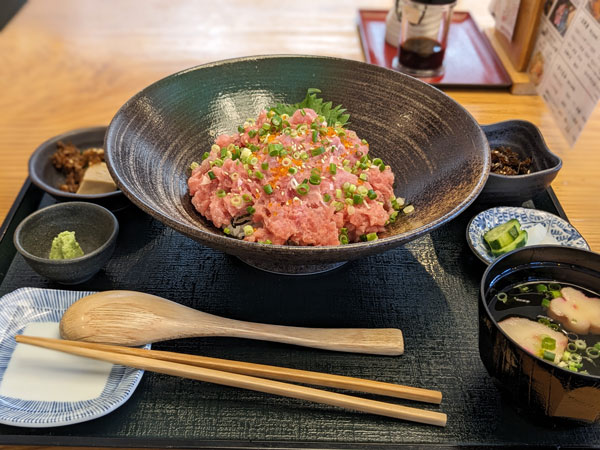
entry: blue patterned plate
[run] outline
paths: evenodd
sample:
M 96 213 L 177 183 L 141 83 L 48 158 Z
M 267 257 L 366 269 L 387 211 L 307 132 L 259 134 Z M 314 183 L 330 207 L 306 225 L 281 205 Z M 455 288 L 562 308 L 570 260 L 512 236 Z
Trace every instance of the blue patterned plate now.
M 511 219 L 517 219 L 520 223 L 522 228 L 530 233 L 527 245 L 559 245 L 589 250 L 589 246 L 582 236 L 570 223 L 555 215 L 544 211 L 518 207 L 496 207 L 484 211 L 475 216 L 468 225 L 466 235 L 468 244 L 477 257 L 487 264 L 491 264 L 495 258 L 489 251 L 483 239 L 484 233 L 496 226 L 506 222 Z
M 130 398 L 143 375 L 144 371 L 36 347 L 15 343 L 14 335 L 25 334 L 49 337 L 59 337 L 58 324 L 65 310 L 79 298 L 94 293 L 30 288 L 21 288 L 0 298 L 0 423 L 9 425 L 27 427 L 47 427 L 67 425 L 91 420 L 110 413 Z

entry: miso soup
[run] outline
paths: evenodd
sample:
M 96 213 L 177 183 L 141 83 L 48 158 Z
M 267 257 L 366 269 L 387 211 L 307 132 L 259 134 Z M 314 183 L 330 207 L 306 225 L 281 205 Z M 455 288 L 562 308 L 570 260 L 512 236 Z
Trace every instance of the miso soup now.
M 550 281 L 537 281 L 511 285 L 496 293 L 489 301 L 489 310 L 501 329 L 524 349 L 530 353 L 567 370 L 596 376 L 600 376 L 600 296 L 596 293 L 572 284 Z

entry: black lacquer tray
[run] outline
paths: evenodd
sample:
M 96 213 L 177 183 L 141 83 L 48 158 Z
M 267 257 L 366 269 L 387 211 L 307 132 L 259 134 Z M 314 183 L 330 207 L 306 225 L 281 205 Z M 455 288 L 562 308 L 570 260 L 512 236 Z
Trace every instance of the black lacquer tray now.
M 0 444 L 135 447 L 230 448 L 386 448 L 397 447 L 474 448 L 535 446 L 547 448 L 600 447 L 600 425 L 556 423 L 522 414 L 504 399 L 482 366 L 477 350 L 477 300 L 479 281 L 486 267 L 468 249 L 464 231 L 471 216 L 492 205 L 474 204 L 458 218 L 422 238 L 403 247 L 366 259 L 354 261 L 326 274 L 295 277 L 275 275 L 255 270 L 233 257 L 208 249 L 168 228 L 132 206 L 117 213 L 121 227 L 116 253 L 103 270 L 89 281 L 71 289 L 82 290 L 132 289 L 159 295 L 207 312 L 237 319 L 288 325 L 320 327 L 398 327 L 405 333 L 406 353 L 399 357 L 372 356 L 324 351 L 264 342 L 227 338 L 202 338 L 155 344 L 153 348 L 367 378 L 442 390 L 444 398 L 440 406 L 383 398 L 379 399 L 447 412 L 448 427 L 440 428 L 349 411 L 275 396 L 146 372 L 136 391 L 127 403 L 106 416 L 85 423 L 46 429 L 21 428 L 0 425 Z M 54 201 L 27 181 L 0 231 L 0 296 L 24 286 L 65 289 L 36 275 L 15 251 L 11 241 L 14 228 L 27 214 Z M 551 189 L 525 203 L 565 217 Z

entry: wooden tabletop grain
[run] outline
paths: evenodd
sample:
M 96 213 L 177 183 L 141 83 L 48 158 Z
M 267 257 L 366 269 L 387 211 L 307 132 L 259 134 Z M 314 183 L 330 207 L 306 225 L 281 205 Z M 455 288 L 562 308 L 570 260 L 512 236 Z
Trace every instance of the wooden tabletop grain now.
M 145 86 L 173 72 L 207 62 L 241 56 L 264 54 L 312 54 L 364 60 L 356 24 L 358 8 L 389 9 L 394 0 L 304 0 L 300 2 L 284 2 L 273 0 L 186 1 L 174 0 L 29 0 L 14 18 L 0 33 L 0 219 L 4 219 L 27 176 L 27 161 L 34 149 L 47 138 L 75 128 L 108 124 L 119 107 L 129 98 Z M 600 250 L 600 178 L 599 174 L 600 160 L 600 107 L 596 110 L 576 145 L 570 148 L 557 127 L 548 109 L 538 96 L 515 96 L 506 91 L 472 90 L 447 90 L 448 94 L 462 105 L 482 124 L 512 119 L 528 120 L 539 126 L 550 148 L 563 159 L 563 168 L 552 185 L 569 218 L 595 250 Z M 458 8 L 471 11 L 482 29 L 493 25 L 487 10 L 487 0 L 460 0 Z

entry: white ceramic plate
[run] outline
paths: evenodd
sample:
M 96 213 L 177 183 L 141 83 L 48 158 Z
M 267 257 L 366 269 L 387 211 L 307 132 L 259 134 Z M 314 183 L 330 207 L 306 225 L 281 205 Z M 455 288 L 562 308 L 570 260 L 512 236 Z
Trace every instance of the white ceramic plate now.
M 543 230 L 543 239 L 529 242 L 525 245 L 559 245 L 589 250 L 589 246 L 579 232 L 568 222 L 553 214 L 540 210 L 517 207 L 496 207 L 484 211 L 475 216 L 468 225 L 466 234 L 468 244 L 477 257 L 487 264 L 491 264 L 495 258 L 488 250 L 483 238 L 484 233 L 496 226 L 514 218 L 520 221 L 522 229 L 530 231 L 530 236 L 532 230 Z
M 94 293 L 30 288 L 21 288 L 0 298 L 0 423 L 9 425 L 27 427 L 47 427 L 68 425 L 94 419 L 110 413 L 130 398 L 143 375 L 143 371 L 36 347 L 15 343 L 14 335 L 25 334 L 49 337 L 58 337 L 58 324 L 65 310 L 79 298 Z

